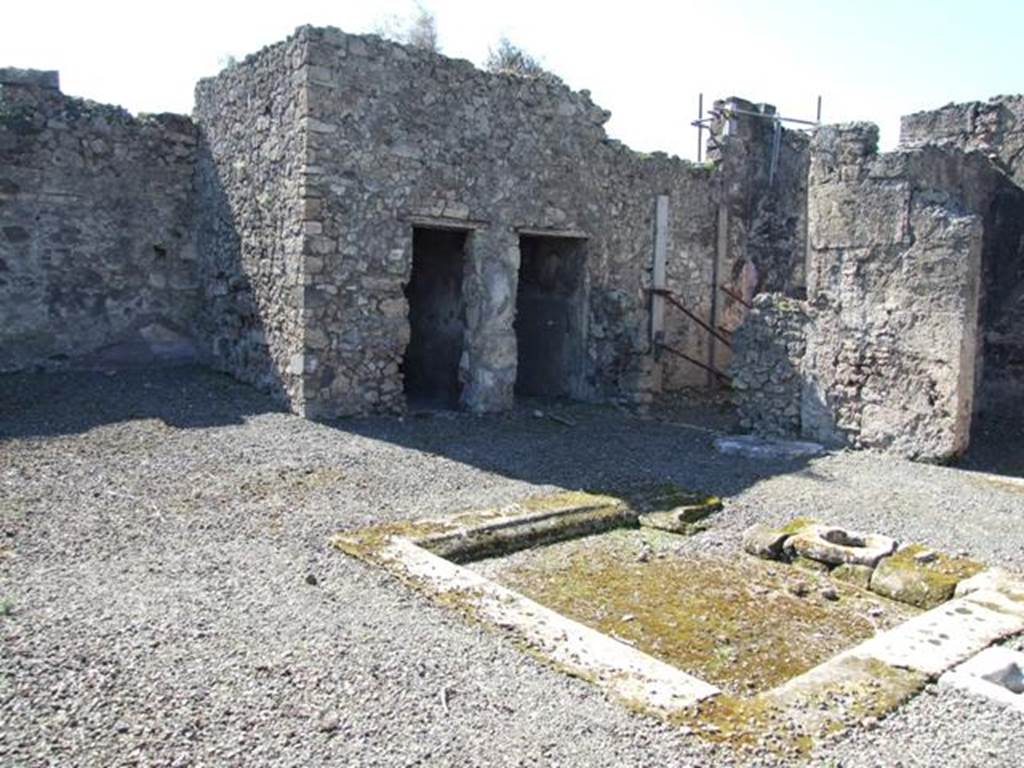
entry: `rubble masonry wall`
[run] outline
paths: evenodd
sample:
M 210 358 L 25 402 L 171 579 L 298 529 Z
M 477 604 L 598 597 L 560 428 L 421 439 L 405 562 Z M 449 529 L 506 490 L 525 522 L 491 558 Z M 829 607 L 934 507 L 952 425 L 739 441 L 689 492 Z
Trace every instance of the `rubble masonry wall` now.
M 0 371 L 80 365 L 106 366 L 195 359 L 199 354 L 193 322 L 200 301 L 196 252 L 192 236 L 192 171 L 196 142 L 196 129 L 187 117 L 172 115 L 131 116 L 124 110 L 62 95 L 56 73 L 0 68 Z
M 902 118 L 901 144 L 908 146 L 935 144 L 977 151 L 989 157 L 1007 176 L 986 214 L 986 257 L 984 261 L 982 316 L 984 365 L 978 394 L 979 410 L 997 413 L 1005 409 L 1020 409 L 1024 402 L 1024 250 L 1024 136 L 1024 96 L 999 96 L 988 101 L 949 105 L 937 110 L 918 113 Z
M 196 167 L 197 242 L 202 258 L 203 305 L 197 322 L 218 366 L 272 394 L 298 412 L 303 412 L 306 328 L 303 311 L 306 288 L 304 261 L 307 242 L 305 198 L 307 100 L 305 47 L 299 40 L 291 39 L 267 48 L 197 85 L 195 115 L 202 137 Z
M 978 312 L 984 237 L 984 215 L 997 179 L 986 159 L 949 148 L 932 147 L 877 154 L 877 127 L 864 123 L 819 129 L 813 143 L 809 185 L 808 299 L 811 315 L 803 367 L 804 387 L 800 404 L 803 435 L 828 443 L 886 450 L 913 459 L 944 461 L 961 454 L 968 446 L 978 354 Z
M 416 224 L 470 229 L 463 293 L 468 311 L 462 367 L 464 405 L 480 412 L 511 406 L 516 368 L 514 321 L 521 232 L 577 233 L 585 237 L 586 338 L 583 383 L 575 395 L 583 399 L 614 397 L 643 398 L 660 385 L 650 346 L 649 304 L 656 195 L 670 196 L 668 287 L 689 298 L 696 311 L 708 312 L 716 217 L 709 169 L 660 155 L 642 156 L 607 138 L 602 126 L 609 116 L 583 92 L 573 92 L 556 80 L 486 73 L 469 64 L 373 38 L 347 35 L 338 30 L 302 28 L 297 35 L 308 47 L 308 178 L 306 231 L 310 233 L 305 265 L 306 400 L 320 414 L 356 413 L 404 406 L 399 368 L 409 331 L 403 286 L 410 278 L 412 227 Z M 701 356 L 706 338 L 683 319 L 666 316 L 668 339 Z M 667 378 L 703 380 L 703 372 L 670 373 Z

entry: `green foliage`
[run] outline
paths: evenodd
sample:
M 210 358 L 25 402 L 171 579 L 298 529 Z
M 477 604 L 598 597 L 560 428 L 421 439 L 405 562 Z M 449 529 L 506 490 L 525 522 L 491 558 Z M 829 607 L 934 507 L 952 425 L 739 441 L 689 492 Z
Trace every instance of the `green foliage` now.
M 392 15 L 378 22 L 374 29 L 375 33 L 388 39 L 413 47 L 437 53 L 440 49 L 435 15 L 418 2 L 416 13 L 413 17 L 403 19 Z
M 530 54 L 504 36 L 499 39 L 497 47 L 490 49 L 485 64 L 486 69 L 492 72 L 545 79 L 558 80 L 558 78 L 547 70 L 540 59 Z

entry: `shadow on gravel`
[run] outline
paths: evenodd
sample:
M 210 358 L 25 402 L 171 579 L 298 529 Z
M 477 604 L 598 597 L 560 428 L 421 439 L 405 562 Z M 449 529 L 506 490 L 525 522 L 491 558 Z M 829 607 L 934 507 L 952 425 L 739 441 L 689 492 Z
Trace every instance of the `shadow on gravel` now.
M 958 468 L 1024 478 L 1024 398 L 1015 405 L 1001 409 L 999 413 L 985 413 L 976 419 L 972 429 L 970 447 L 964 459 L 957 464 Z
M 335 429 L 441 457 L 499 475 L 541 485 L 551 485 L 567 489 L 612 492 L 628 490 L 632 486 L 671 481 L 687 489 L 731 496 L 766 478 L 784 474 L 799 473 L 822 482 L 833 482 L 829 477 L 815 475 L 806 460 L 758 461 L 720 455 L 713 446 L 714 438 L 722 434 L 732 420 L 711 409 L 698 413 L 691 408 L 687 424 L 677 420 L 643 419 L 608 405 L 562 404 L 538 418 L 533 404 L 520 406 L 510 413 L 484 416 L 450 412 L 437 412 L 399 419 L 371 418 L 342 419 L 324 424 Z
M 174 427 L 191 428 L 243 423 L 246 416 L 282 410 L 266 396 L 224 374 L 196 366 L 181 366 L 110 372 L 83 371 L 0 375 L 0 439 L 52 436 L 83 433 L 95 427 L 142 419 L 157 418 Z
M 829 483 L 831 478 L 816 475 L 805 461 L 754 461 L 719 455 L 712 444 L 715 436 L 730 429 L 733 418 L 718 407 L 690 403 L 659 414 L 659 419 L 644 419 L 615 407 L 575 403 L 523 403 L 511 412 L 480 417 L 460 412 L 435 411 L 404 417 L 351 418 L 320 423 L 340 433 L 372 439 L 468 465 L 484 471 L 538 485 L 612 492 L 647 483 L 672 481 L 686 488 L 730 496 L 769 476 L 794 473 Z M 284 411 L 267 396 L 222 374 L 196 366 L 113 372 L 79 372 L 0 375 L 0 439 L 80 434 L 95 427 L 154 418 L 181 429 L 240 424 L 254 414 Z M 400 459 L 393 471 L 402 472 Z

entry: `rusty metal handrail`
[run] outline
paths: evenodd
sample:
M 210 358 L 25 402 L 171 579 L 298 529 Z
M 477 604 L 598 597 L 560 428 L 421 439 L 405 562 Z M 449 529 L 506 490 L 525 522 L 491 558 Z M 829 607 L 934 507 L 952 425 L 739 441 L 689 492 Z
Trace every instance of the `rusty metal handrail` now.
M 705 370 L 717 376 L 724 381 L 729 382 L 730 380 L 728 376 L 715 368 L 699 361 L 683 352 L 673 347 L 662 342 L 657 342 L 659 347 L 681 358 L 700 368 Z
M 661 296 L 676 308 L 682 312 L 713 336 L 727 346 L 731 348 L 730 340 L 721 334 L 684 306 L 677 298 L 673 292 L 667 289 L 659 288 L 651 288 L 647 290 L 653 294 Z
M 742 296 L 723 284 L 724 285 L 719 285 L 719 289 L 728 296 L 749 309 L 753 309 L 753 305 L 744 299 Z

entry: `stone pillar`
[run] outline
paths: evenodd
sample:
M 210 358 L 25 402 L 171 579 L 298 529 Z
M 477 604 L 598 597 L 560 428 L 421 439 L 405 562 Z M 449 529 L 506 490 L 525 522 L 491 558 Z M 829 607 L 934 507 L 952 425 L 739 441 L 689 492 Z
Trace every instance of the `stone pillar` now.
M 463 380 L 462 403 L 468 409 L 478 413 L 504 410 L 513 406 L 517 356 L 516 339 L 513 324 L 515 317 L 517 283 L 520 258 L 518 235 L 512 227 L 496 225 L 473 234 L 468 244 L 467 265 L 463 291 L 466 303 L 466 341 L 459 373 Z
M 822 442 L 883 450 L 914 459 L 943 462 L 962 454 L 968 443 L 974 391 L 983 228 L 981 216 L 971 212 L 979 177 L 973 159 L 954 149 L 932 149 L 876 154 L 877 128 L 867 123 L 821 128 L 813 141 L 809 191 L 809 225 L 808 300 L 813 316 L 808 332 L 801 414 L 804 435 Z

